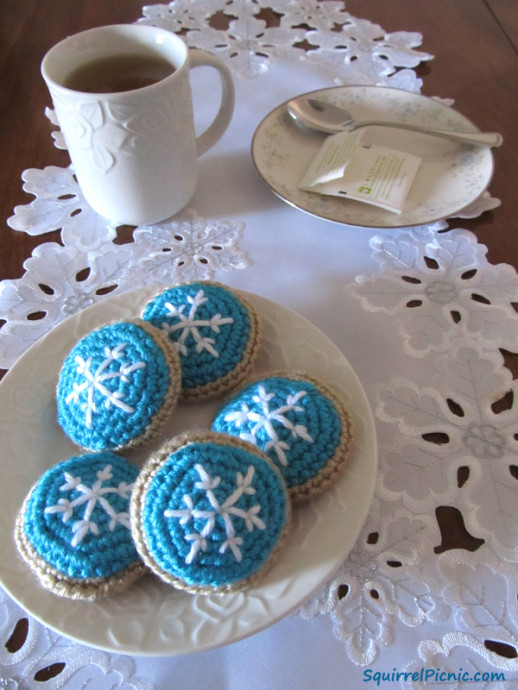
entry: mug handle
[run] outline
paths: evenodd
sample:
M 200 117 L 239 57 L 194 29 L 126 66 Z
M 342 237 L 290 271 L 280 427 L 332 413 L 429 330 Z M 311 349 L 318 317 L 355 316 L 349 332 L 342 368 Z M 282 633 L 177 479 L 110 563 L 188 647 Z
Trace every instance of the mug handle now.
M 229 68 L 218 58 L 212 54 L 203 50 L 195 49 L 189 51 L 190 67 L 192 68 L 200 66 L 210 66 L 215 68 L 219 73 L 222 87 L 221 102 L 220 107 L 214 120 L 204 132 L 195 139 L 197 156 L 199 156 L 213 146 L 221 137 L 229 126 L 234 109 L 235 101 L 235 90 L 233 80 Z

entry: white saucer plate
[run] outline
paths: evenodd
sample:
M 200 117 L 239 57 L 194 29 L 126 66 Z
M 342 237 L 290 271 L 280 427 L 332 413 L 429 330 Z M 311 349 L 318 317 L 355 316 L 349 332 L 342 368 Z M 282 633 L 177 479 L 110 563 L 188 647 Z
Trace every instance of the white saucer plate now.
M 200 651 L 237 641 L 266 628 L 294 611 L 336 571 L 353 546 L 365 521 L 373 494 L 377 465 L 377 447 L 373 418 L 363 388 L 345 357 L 320 330 L 297 314 L 269 300 L 246 293 L 263 323 L 263 345 L 252 375 L 282 370 L 306 370 L 332 387 L 348 404 L 355 428 L 355 445 L 345 472 L 328 491 L 294 509 L 290 537 L 278 560 L 254 589 L 234 594 L 204 596 L 180 592 L 148 574 L 121 594 L 94 603 L 61 598 L 43 589 L 18 555 L 13 537 L 15 518 L 28 491 L 49 466 L 80 453 L 56 424 L 55 388 L 62 361 L 80 337 L 106 323 L 135 317 L 149 300 L 162 288 L 148 288 L 108 298 L 63 322 L 35 344 L 19 360 L 0 384 L 1 433 L 0 468 L 0 553 L 0 584 L 29 614 L 65 636 L 91 646 L 119 653 L 158 656 Z M 125 454 L 127 458 L 141 465 L 147 454 L 172 435 L 191 428 L 209 428 L 222 400 L 203 404 L 179 405 L 165 433 L 142 451 Z
M 392 212 L 357 201 L 341 199 L 298 189 L 299 183 L 319 149 L 326 135 L 303 128 L 290 117 L 284 102 L 266 116 L 257 128 L 252 141 L 252 156 L 257 170 L 270 189 L 286 202 L 310 214 L 331 221 L 354 226 L 383 228 L 416 226 L 455 216 L 485 192 L 492 178 L 494 161 L 491 149 L 468 145 L 428 135 L 398 129 L 374 126 L 366 128 L 363 138 L 366 142 L 410 153 L 421 158 L 422 162 L 401 214 Z M 340 86 L 314 91 L 307 95 L 346 108 L 356 120 L 389 120 L 447 130 L 478 132 L 476 126 L 464 116 L 440 101 L 410 92 L 386 87 L 366 86 Z

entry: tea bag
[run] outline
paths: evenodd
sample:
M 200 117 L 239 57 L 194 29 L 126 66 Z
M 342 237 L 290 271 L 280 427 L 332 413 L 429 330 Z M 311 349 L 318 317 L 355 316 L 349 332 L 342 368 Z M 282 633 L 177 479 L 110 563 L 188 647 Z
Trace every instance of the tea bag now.
M 396 213 L 401 213 L 412 184 L 421 163 L 421 158 L 408 153 L 363 142 L 364 131 L 348 133 L 344 132 L 327 137 L 300 183 L 299 188 L 307 191 L 357 200 L 377 206 Z

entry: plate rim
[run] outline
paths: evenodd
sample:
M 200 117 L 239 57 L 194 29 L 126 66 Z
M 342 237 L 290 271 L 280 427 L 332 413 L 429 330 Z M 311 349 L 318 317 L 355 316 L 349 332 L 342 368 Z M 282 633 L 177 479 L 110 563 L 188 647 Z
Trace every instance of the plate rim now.
M 1 566 L 0 567 L 0 584 L 11 598 L 29 614 L 44 625 L 69 638 L 87 646 L 113 653 L 131 654 L 135 656 L 158 657 L 192 653 L 218 648 L 241 640 L 258 633 L 294 612 L 309 598 L 334 574 L 353 547 L 365 523 L 374 496 L 379 458 L 377 438 L 373 413 L 364 389 L 356 373 L 346 357 L 332 340 L 316 326 L 299 313 L 279 303 L 257 294 L 239 289 L 235 290 L 253 303 L 261 316 L 261 304 L 290 313 L 303 325 L 311 329 L 326 346 L 333 355 L 338 357 L 347 368 L 347 377 L 353 382 L 360 397 L 362 419 L 367 422 L 366 434 L 372 456 L 367 490 L 363 497 L 365 501 L 364 510 L 349 536 L 347 547 L 340 551 L 332 570 L 313 584 L 310 589 L 304 591 L 302 599 L 282 610 L 281 614 L 271 616 L 252 628 L 228 639 L 211 644 L 203 644 L 198 647 L 190 646 L 179 648 L 170 645 L 160 649 L 142 649 L 128 645 L 115 645 L 104 642 L 94 641 L 95 633 L 83 636 L 71 633 L 62 622 L 50 620 L 40 612 L 28 608 L 23 596 L 24 589 L 19 593 L 5 584 Z M 120 293 L 106 298 L 63 320 L 39 339 L 19 358 L 0 383 L 0 401 L 4 395 L 4 391 L 13 383 L 7 385 L 3 382 L 16 380 L 19 371 L 23 371 L 23 366 L 26 359 L 64 333 L 70 328 L 76 340 L 82 336 L 74 326 L 80 327 L 81 320 L 85 318 L 85 313 L 100 312 L 95 318 L 94 327 L 114 320 L 101 317 L 108 302 L 117 309 L 121 309 L 130 302 L 140 306 L 144 300 L 165 289 L 162 285 L 158 286 L 154 285 Z M 35 579 L 35 585 L 43 595 L 51 601 L 57 596 L 41 588 Z M 260 589 L 260 582 L 258 587 L 250 589 L 250 594 Z M 59 362 L 56 362 L 56 368 L 59 373 Z M 26 493 L 30 490 L 30 486 L 25 486 Z M 0 476 L 5 472 L 0 469 Z M 14 532 L 14 522 L 11 527 Z
M 415 227 L 436 223 L 451 218 L 456 218 L 464 210 L 480 199 L 490 186 L 495 170 L 495 160 L 492 150 L 488 149 L 490 156 L 490 168 L 487 183 L 482 191 L 467 204 L 446 215 L 441 215 L 417 222 L 407 222 L 391 224 L 373 224 L 367 225 L 356 222 L 332 218 L 307 208 L 286 197 L 267 180 L 258 164 L 255 153 L 256 144 L 262 127 L 281 110 L 285 109 L 289 101 L 299 97 L 307 97 L 330 92 L 358 89 L 391 91 L 396 93 L 407 94 L 442 106 L 449 109 L 466 120 L 471 125 L 473 133 L 481 131 L 472 120 L 456 109 L 434 98 L 423 94 L 388 86 L 357 84 L 316 88 L 289 98 L 268 112 L 261 120 L 255 129 L 252 138 L 250 150 L 253 163 L 257 172 L 265 184 L 274 194 L 288 205 L 313 217 L 338 224 L 357 228 L 392 229 Z

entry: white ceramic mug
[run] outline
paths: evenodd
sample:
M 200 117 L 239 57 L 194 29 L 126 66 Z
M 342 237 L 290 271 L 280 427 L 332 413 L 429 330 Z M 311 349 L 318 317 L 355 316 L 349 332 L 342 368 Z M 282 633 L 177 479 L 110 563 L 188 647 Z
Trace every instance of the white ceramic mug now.
M 189 201 L 195 190 L 197 179 L 197 157 L 215 144 L 229 125 L 234 107 L 234 86 L 230 72 L 223 62 L 208 52 L 189 49 L 179 37 L 166 30 L 145 25 L 133 24 L 99 27 L 68 37 L 53 47 L 43 59 L 41 70 L 52 97 L 54 107 L 71 159 L 77 179 L 86 199 L 99 214 L 118 224 L 141 225 L 162 221 L 180 211 Z M 172 73 L 156 83 L 133 90 L 114 93 L 91 93 L 73 90 L 64 86 L 71 73 L 80 66 L 98 59 L 117 54 L 159 55 L 166 58 L 175 69 Z M 221 83 L 221 104 L 212 124 L 197 139 L 194 129 L 189 69 L 203 65 L 217 69 Z

